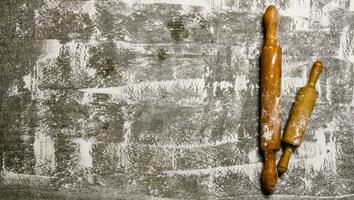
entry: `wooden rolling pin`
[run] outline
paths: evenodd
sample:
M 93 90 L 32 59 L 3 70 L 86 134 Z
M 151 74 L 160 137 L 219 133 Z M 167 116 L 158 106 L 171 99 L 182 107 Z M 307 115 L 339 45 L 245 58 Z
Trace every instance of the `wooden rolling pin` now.
M 281 139 L 281 108 L 280 104 L 282 64 L 282 50 L 277 40 L 277 34 L 280 17 L 278 12 L 274 5 L 270 5 L 266 10 L 264 17 L 265 38 L 262 49 L 261 62 L 261 124 L 260 145 L 264 155 L 264 164 L 262 174 L 262 180 L 264 188 L 269 192 L 273 192 L 277 183 L 276 152 L 280 149 Z
M 282 139 L 285 144 L 286 145 L 280 160 L 278 164 L 278 172 L 281 174 L 287 171 L 289 160 L 292 153 L 297 147 L 299 147 L 303 139 L 306 127 L 310 118 L 310 116 L 314 108 L 318 95 L 316 88 L 316 83 L 322 71 L 323 67 L 322 63 L 320 61 L 316 61 L 313 65 L 307 85 L 301 88 L 300 89 L 297 95 L 295 103 L 293 106 L 288 123 L 287 124 L 284 135 Z

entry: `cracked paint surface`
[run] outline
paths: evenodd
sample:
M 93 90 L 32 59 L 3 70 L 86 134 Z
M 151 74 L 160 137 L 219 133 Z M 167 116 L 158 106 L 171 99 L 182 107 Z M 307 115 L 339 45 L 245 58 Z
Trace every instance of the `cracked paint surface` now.
M 354 190 L 353 152 L 354 130 L 354 59 L 354 4 L 354 0 L 312 1 L 293 0 L 289 1 L 179 0 L 140 0 L 35 1 L 16 0 L 0 2 L 1 27 L 0 66 L 0 161 L 0 199 L 28 197 L 50 199 L 219 199 L 227 198 L 252 199 L 267 198 L 261 193 L 260 176 L 262 161 L 259 151 L 259 58 L 263 35 L 261 23 L 262 15 L 267 5 L 276 3 L 281 15 L 279 41 L 283 49 L 282 98 L 283 127 L 288 116 L 297 91 L 305 83 L 314 60 L 322 60 L 325 66 L 317 87 L 320 94 L 303 142 L 291 159 L 289 170 L 280 180 L 273 199 L 288 199 L 326 197 L 353 198 Z M 20 192 L 15 188 L 24 188 Z

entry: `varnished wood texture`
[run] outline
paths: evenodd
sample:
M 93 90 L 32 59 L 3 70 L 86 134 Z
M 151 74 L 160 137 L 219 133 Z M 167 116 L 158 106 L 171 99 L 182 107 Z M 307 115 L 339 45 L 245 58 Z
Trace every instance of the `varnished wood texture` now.
M 316 88 L 316 83 L 322 71 L 323 67 L 322 62 L 318 61 L 314 63 L 311 71 L 308 83 L 303 87 L 299 91 L 296 98 L 296 101 L 292 109 L 288 123 L 282 140 L 286 145 L 284 152 L 278 165 L 278 173 L 284 173 L 287 169 L 289 160 L 292 153 L 295 148 L 300 146 L 304 136 L 306 128 L 315 105 L 318 95 Z
M 261 148 L 264 154 L 264 165 L 262 175 L 263 185 L 268 192 L 272 192 L 274 190 L 277 180 L 277 176 L 275 156 L 276 151 L 279 150 L 281 141 L 281 108 L 280 104 L 281 86 L 281 76 L 282 72 L 281 68 L 282 58 L 282 50 L 277 39 L 277 33 L 280 17 L 275 6 L 269 6 L 266 11 L 264 17 L 265 38 L 262 51 L 261 64 L 261 132 L 260 136 L 261 144 Z

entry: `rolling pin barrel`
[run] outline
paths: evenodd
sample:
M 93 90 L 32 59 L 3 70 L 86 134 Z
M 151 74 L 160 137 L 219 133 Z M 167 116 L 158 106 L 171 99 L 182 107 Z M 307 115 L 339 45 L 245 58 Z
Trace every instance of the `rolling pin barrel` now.
M 291 112 L 289 121 L 288 121 L 282 141 L 285 143 L 285 148 L 278 164 L 278 172 L 283 173 L 288 170 L 288 165 L 292 152 L 298 147 L 299 147 L 303 139 L 306 127 L 309 120 L 312 112 L 314 108 L 318 95 L 316 88 L 316 83 L 322 71 L 323 67 L 322 63 L 320 61 L 316 61 L 313 66 L 310 75 L 307 85 L 301 88 L 300 89 L 297 95 L 296 100 Z

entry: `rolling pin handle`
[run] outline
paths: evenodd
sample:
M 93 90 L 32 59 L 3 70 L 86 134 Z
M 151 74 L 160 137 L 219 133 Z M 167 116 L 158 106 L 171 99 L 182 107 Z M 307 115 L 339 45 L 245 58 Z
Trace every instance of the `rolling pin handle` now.
M 282 174 L 286 172 L 288 168 L 289 161 L 292 154 L 295 149 L 295 147 L 290 144 L 286 144 L 286 146 L 281 157 L 280 161 L 279 161 L 277 169 L 279 174 Z
M 323 67 L 323 65 L 321 61 L 316 61 L 313 65 L 309 78 L 308 84 L 307 85 L 312 87 L 316 87 L 316 84 L 319 77 L 322 71 Z
M 264 17 L 264 22 L 265 32 L 266 38 L 272 39 L 276 39 L 277 38 L 277 34 L 279 22 L 280 20 L 280 16 L 275 6 L 273 5 L 271 5 L 267 7 Z
M 270 152 L 265 152 L 265 162 L 262 174 L 262 179 L 264 188 L 270 193 L 272 193 L 275 189 L 275 187 L 277 182 L 277 178 L 276 159 L 276 152 L 274 151 L 268 151 Z

